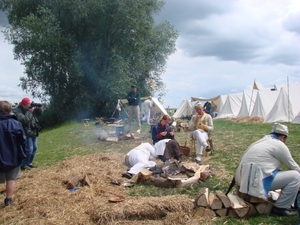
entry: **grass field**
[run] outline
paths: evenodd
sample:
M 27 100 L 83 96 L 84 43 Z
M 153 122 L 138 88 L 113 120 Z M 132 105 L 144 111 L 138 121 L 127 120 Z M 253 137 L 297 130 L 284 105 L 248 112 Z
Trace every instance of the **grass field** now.
M 191 198 L 195 198 L 198 192 L 201 188 L 206 187 L 211 191 L 219 190 L 226 192 L 235 170 L 240 156 L 251 143 L 261 138 L 266 134 L 270 133 L 273 124 L 242 122 L 236 122 L 228 120 L 214 120 L 213 142 L 215 151 L 212 156 L 202 158 L 204 164 L 209 164 L 214 170 L 214 176 L 199 184 L 183 189 L 168 189 L 158 188 L 150 186 L 136 185 L 128 190 L 128 195 L 133 196 L 162 196 L 179 194 L 183 194 L 187 195 Z M 88 155 L 96 153 L 126 153 L 141 142 L 148 142 L 152 143 L 148 125 L 143 125 L 142 130 L 142 134 L 143 138 L 139 140 L 124 140 L 117 142 L 104 142 L 97 139 L 100 131 L 91 121 L 89 126 L 83 126 L 83 123 L 72 122 L 63 125 L 54 129 L 42 131 L 38 139 L 38 151 L 34 162 L 39 166 L 39 170 L 47 169 L 48 167 L 56 164 L 72 156 Z M 262 224 L 297 224 L 297 216 L 288 218 L 275 216 L 255 216 L 248 219 L 239 220 L 231 218 L 217 218 L 216 220 L 210 221 L 206 224 L 249 224 L 253 225 Z M 290 134 L 286 143 L 296 161 L 300 162 L 300 125 L 296 124 L 284 123 L 289 126 Z M 189 140 L 189 132 L 177 132 L 175 136 L 178 142 L 182 145 Z M 105 129 L 113 130 L 113 127 L 105 127 Z M 6 221 L 2 224 L 11 224 Z

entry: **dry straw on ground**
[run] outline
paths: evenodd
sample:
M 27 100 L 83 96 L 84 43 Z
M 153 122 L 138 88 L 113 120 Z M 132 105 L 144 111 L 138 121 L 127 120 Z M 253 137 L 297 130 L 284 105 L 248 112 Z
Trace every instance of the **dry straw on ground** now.
M 186 195 L 167 196 L 158 198 L 154 197 L 133 197 L 127 196 L 128 188 L 111 184 L 112 180 L 126 181 L 126 178 L 121 178 L 120 174 L 127 170 L 123 163 L 124 155 L 115 153 L 111 154 L 100 154 L 85 156 L 80 156 L 73 157 L 57 165 L 44 170 L 35 169 L 27 172 L 22 172 L 22 177 L 16 181 L 16 187 L 13 200 L 13 205 L 1 209 L 1 213 L 0 217 L 7 224 L 98 224 L 170 224 L 175 223 L 179 224 L 192 223 L 193 203 Z M 66 187 L 66 182 L 74 178 L 82 179 L 86 174 L 89 178 L 91 186 L 84 186 L 72 193 Z M 108 202 L 109 196 L 120 195 L 125 197 L 124 201 L 116 203 L 112 203 Z M 0 192 L 4 200 L 5 194 L 5 186 L 1 185 Z

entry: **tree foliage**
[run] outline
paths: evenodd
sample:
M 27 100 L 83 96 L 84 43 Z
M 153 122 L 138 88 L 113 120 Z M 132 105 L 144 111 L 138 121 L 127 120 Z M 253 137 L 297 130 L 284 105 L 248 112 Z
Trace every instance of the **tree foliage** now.
M 118 99 L 125 97 L 131 84 L 137 84 L 142 95 L 147 95 L 156 91 L 163 91 L 164 86 L 160 77 L 165 69 L 167 57 L 175 51 L 175 44 L 178 34 L 170 23 L 166 21 L 156 25 L 154 15 L 160 11 L 163 6 L 163 2 L 159 0 L 34 0 L 0 0 L 1 9 L 7 11 L 10 26 L 5 33 L 7 38 L 14 46 L 14 54 L 16 59 L 21 61 L 25 68 L 25 77 L 20 77 L 22 89 L 41 99 L 47 99 L 50 103 L 50 107 L 54 120 L 61 122 L 66 120 L 88 116 L 94 116 L 107 115 L 113 111 Z

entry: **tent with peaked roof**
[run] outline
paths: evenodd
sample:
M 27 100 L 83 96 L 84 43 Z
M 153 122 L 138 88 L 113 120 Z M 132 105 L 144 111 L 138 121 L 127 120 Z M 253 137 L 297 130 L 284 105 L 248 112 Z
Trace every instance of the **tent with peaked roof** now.
M 294 118 L 291 122 L 291 123 L 295 123 L 300 124 L 300 110 L 299 112 Z
M 294 83 L 281 88 L 277 99 L 268 115 L 266 117 L 264 122 L 290 122 L 296 117 L 300 110 L 300 103 L 299 99 L 300 93 L 300 83 Z
M 241 92 L 239 93 L 237 93 L 228 95 L 224 105 L 223 106 L 220 112 L 218 113 L 217 118 L 234 117 L 236 117 L 239 112 L 240 108 L 241 108 L 243 93 Z
M 153 97 L 152 98 L 152 102 L 153 100 L 155 107 L 154 105 L 154 110 L 152 111 L 155 111 L 157 113 L 161 113 L 163 115 L 169 115 L 162 105 L 157 98 Z M 120 99 L 120 101 L 123 105 L 128 104 L 128 100 L 126 99 Z M 141 100 L 145 100 L 149 97 L 142 97 Z
M 279 94 L 279 91 L 262 90 L 257 93 L 257 94 L 253 108 L 253 109 L 250 116 L 253 117 L 260 117 L 264 118 L 268 115 L 272 108 Z
M 192 108 L 190 104 L 190 101 L 188 100 L 182 100 L 182 102 L 181 103 L 172 117 L 177 118 L 188 117 L 192 115 Z
M 227 96 L 228 95 L 218 95 L 218 96 L 210 98 L 198 97 L 191 97 L 191 102 L 197 101 L 201 101 L 205 102 L 207 101 L 211 102 L 213 112 L 220 112 L 220 111 L 222 108 L 226 100 Z
M 252 90 L 248 89 L 250 90 L 244 90 L 243 93 L 241 108 L 240 108 L 239 112 L 236 117 L 243 117 L 250 116 L 250 114 L 253 108 L 255 101 L 258 90 Z

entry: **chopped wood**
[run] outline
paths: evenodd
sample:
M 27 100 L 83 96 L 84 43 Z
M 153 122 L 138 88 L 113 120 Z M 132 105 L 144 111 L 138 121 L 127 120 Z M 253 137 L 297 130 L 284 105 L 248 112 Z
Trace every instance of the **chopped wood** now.
M 178 174 L 174 175 L 168 176 L 168 179 L 173 180 L 187 180 L 189 177 L 185 174 Z
M 242 218 L 247 214 L 249 210 L 249 206 L 240 198 L 237 196 L 232 194 L 228 194 L 228 198 L 229 198 L 231 202 L 231 206 L 233 210 L 237 213 L 240 218 Z
M 205 209 L 204 207 L 200 207 L 196 209 L 195 214 L 196 215 L 202 217 L 204 215 Z
M 139 172 L 139 176 L 143 176 L 145 180 L 147 180 L 151 178 L 153 173 L 147 169 L 143 169 Z
M 209 165 L 203 165 L 199 166 L 197 165 L 198 167 L 197 171 L 195 172 L 194 176 L 189 178 L 185 180 L 179 180 L 179 181 L 176 186 L 176 187 L 181 188 L 189 186 L 193 184 L 194 184 L 198 183 L 201 176 L 201 173 L 205 171 L 209 168 Z M 192 166 L 192 167 L 197 168 L 197 167 L 195 167 L 195 164 L 194 166 L 190 164 L 185 164 L 182 166 Z
M 182 167 L 183 167 L 187 170 L 192 171 L 195 173 L 200 167 L 197 163 L 193 162 L 183 162 L 181 163 Z
M 264 199 L 255 197 L 247 194 L 241 193 L 239 191 L 238 195 L 239 197 L 248 202 L 253 203 L 263 203 L 267 201 Z
M 258 213 L 254 205 L 255 204 L 249 203 L 247 203 L 249 207 L 249 212 L 248 210 L 247 216 L 257 215 L 256 214 Z
M 215 217 L 216 215 L 216 214 L 212 209 L 201 207 L 200 207 L 195 211 L 195 215 L 202 217 Z
M 263 202 L 265 203 L 259 203 L 255 205 L 255 208 L 259 214 L 270 214 L 271 211 L 273 206 L 272 204 L 268 202 Z
M 215 211 L 211 210 L 213 209 L 206 208 L 203 216 L 211 217 L 215 217 L 216 215 Z
M 83 179 L 83 183 L 82 181 L 83 185 L 85 185 L 91 186 L 91 183 L 88 177 L 88 175 L 85 175 Z
M 216 209 L 222 209 L 222 202 L 215 194 L 211 193 L 209 193 L 209 202 L 210 208 L 215 210 Z
M 107 137 L 106 141 L 113 142 L 118 142 L 118 137 Z
M 198 206 L 208 207 L 207 206 L 209 205 L 208 198 L 208 188 L 203 188 L 205 189 L 201 189 L 198 195 L 197 201 L 196 202 Z
M 216 191 L 216 194 L 222 202 L 225 208 L 229 208 L 231 205 L 231 203 L 229 199 L 224 193 L 220 191 Z
M 223 217 L 227 216 L 228 209 L 226 208 L 221 209 L 215 210 L 215 212 L 218 216 Z
M 67 189 L 72 189 L 77 186 L 80 186 L 80 179 L 78 178 L 73 178 L 67 182 Z
M 195 184 L 199 182 L 199 178 L 195 176 L 191 177 L 185 180 L 176 180 L 178 181 L 176 187 L 178 188 L 182 188 Z
M 237 214 L 235 210 L 231 209 L 229 209 L 228 212 L 228 216 L 231 217 L 235 218 L 240 219 L 239 215 Z

